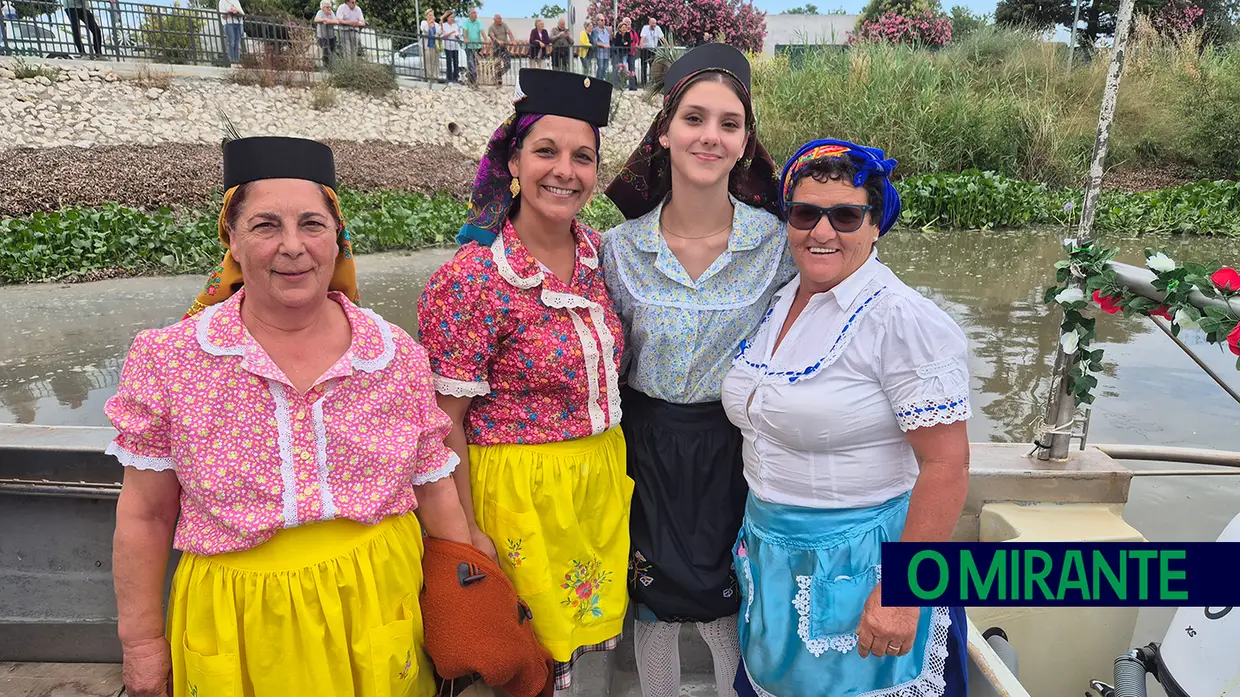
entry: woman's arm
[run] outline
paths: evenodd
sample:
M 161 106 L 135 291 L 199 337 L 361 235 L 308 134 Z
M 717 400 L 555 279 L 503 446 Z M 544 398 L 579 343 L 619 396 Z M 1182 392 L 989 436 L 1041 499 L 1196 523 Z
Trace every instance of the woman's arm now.
M 460 461 L 452 475 L 456 491 L 469 528 L 470 535 L 469 539 L 473 545 L 493 558 L 497 558 L 497 552 L 493 542 L 477 525 L 472 498 L 471 474 L 468 444 L 464 429 L 465 415 L 473 398 L 436 394 L 437 405 L 452 419 L 452 427 L 445 439 L 445 444 L 458 455 Z
M 966 421 L 956 422 L 912 429 L 904 434 L 918 461 L 919 473 L 910 496 L 909 508 L 900 542 L 948 542 L 961 513 L 968 489 L 969 447 Z M 920 614 L 920 607 L 890 607 L 881 605 L 881 583 L 867 599 L 858 630 L 858 648 L 861 656 L 905 655 L 912 649 Z
M 113 556 L 113 578 L 118 610 L 118 634 L 123 650 L 123 681 L 131 697 L 164 697 L 172 665 L 165 631 L 162 596 L 173 532 L 179 512 L 179 483 L 173 471 L 140 470 L 126 466 L 117 511 Z
M 418 519 L 431 537 L 467 544 L 471 544 L 471 529 L 457 491 L 457 487 L 453 477 L 445 477 L 436 481 L 414 487 L 414 492 L 418 502 Z

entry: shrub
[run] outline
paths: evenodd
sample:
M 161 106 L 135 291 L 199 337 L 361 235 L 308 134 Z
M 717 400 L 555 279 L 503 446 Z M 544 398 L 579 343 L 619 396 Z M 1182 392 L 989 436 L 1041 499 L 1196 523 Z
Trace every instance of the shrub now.
M 144 11 L 144 17 L 140 30 L 141 40 L 150 55 L 161 61 L 176 64 L 194 62 L 199 51 L 199 35 L 203 24 L 198 11 L 179 8 L 147 7 Z
M 312 108 L 317 111 L 326 111 L 332 109 L 337 104 L 337 93 L 335 88 L 329 83 L 323 82 L 315 85 L 311 94 Z
M 848 43 L 852 45 L 865 41 L 880 42 L 928 47 L 941 47 L 952 40 L 952 21 L 945 15 L 924 12 L 912 15 L 903 15 L 890 12 L 881 15 L 866 23 L 859 24 L 857 30 L 850 35 Z
M 343 89 L 349 89 L 373 96 L 382 96 L 397 88 L 395 72 L 392 66 L 372 63 L 356 59 L 342 59 L 333 62 L 331 82 L 333 86 Z
M 628 17 L 633 21 L 635 31 L 640 31 L 650 17 L 655 17 L 666 34 L 670 29 L 677 37 L 690 38 L 693 42 L 708 34 L 713 37 L 723 36 L 726 42 L 741 50 L 755 53 L 761 52 L 766 33 L 765 13 L 759 10 L 748 0 L 686 0 L 673 6 L 661 0 L 618 0 L 618 13 L 621 18 Z M 612 0 L 592 0 L 588 14 L 593 19 L 601 14 L 605 16 L 609 25 L 613 27 L 617 24 L 612 16 Z

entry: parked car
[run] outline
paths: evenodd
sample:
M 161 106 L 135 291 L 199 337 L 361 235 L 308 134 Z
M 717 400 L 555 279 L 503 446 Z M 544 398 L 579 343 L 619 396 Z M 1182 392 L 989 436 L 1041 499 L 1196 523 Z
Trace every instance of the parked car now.
M 389 61 L 398 76 L 417 78 L 424 78 L 422 47 L 419 43 L 413 43 L 405 46 L 399 50 L 391 54 Z M 441 80 L 445 78 L 447 74 L 446 52 L 439 51 L 439 75 Z M 459 51 L 461 58 L 459 68 L 465 69 L 464 51 Z
M 23 56 L 62 59 L 67 59 L 76 54 L 76 49 L 71 35 L 61 31 L 56 27 L 20 20 L 4 20 L 7 33 L 7 53 L 11 56 Z

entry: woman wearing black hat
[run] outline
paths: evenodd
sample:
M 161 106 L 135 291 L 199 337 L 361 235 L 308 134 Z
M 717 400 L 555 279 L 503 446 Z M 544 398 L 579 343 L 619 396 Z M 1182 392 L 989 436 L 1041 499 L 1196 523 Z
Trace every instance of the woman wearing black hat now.
M 132 697 L 342 695 L 430 697 L 437 690 L 426 648 L 439 639 L 483 623 L 501 634 L 517 622 L 518 598 L 501 583 L 458 584 L 456 566 L 466 562 L 501 579 L 498 567 L 469 545 L 469 529 L 451 474 L 459 459 L 443 442 L 451 421 L 436 405 L 426 353 L 404 331 L 356 305 L 353 257 L 335 191 L 334 159 L 330 148 L 314 141 L 267 137 L 232 140 L 224 145 L 225 199 L 217 227 L 228 252 L 185 320 L 138 334 L 127 357 L 117 393 L 104 408 L 119 434 L 107 450 L 126 467 L 117 513 L 113 566 L 125 686 Z M 511 633 L 507 645 L 432 652 L 436 659 L 516 654 Z M 529 697 L 551 678 L 543 658 L 533 654 L 525 662 Z M 170 544 L 182 552 L 164 617 L 162 592 Z M 501 617 L 467 616 L 458 609 L 494 599 L 512 609 Z M 424 586 L 451 599 L 426 607 L 418 601 Z M 444 570 L 423 575 L 423 559 Z
M 524 69 L 519 73 L 514 113 L 494 134 L 479 168 L 458 253 L 432 276 L 418 306 L 420 338 L 428 351 L 441 406 L 454 420 L 447 442 L 462 459 L 455 475 L 477 546 L 495 555 L 532 611 L 534 632 L 558 663 L 556 689 L 569 689 L 572 662 L 584 652 L 615 648 L 627 608 L 628 521 L 632 482 L 625 474 L 625 444 L 621 430 L 618 370 L 624 338 L 599 268 L 599 235 L 575 220 L 595 189 L 599 158 L 599 127 L 607 125 L 612 85 L 566 72 Z
M 625 326 L 628 341 L 624 424 L 630 473 L 636 483 L 632 515 L 631 594 L 638 607 L 635 630 L 638 672 L 645 697 L 679 697 L 678 638 L 681 623 L 694 621 L 713 654 L 719 695 L 728 697 L 739 660 L 736 616 L 740 597 L 730 555 L 742 518 L 747 489 L 742 470 L 740 433 L 728 420 L 720 402 L 721 382 L 737 346 L 759 323 L 775 290 L 795 273 L 780 222 L 774 164 L 757 139 L 749 88 L 749 64 L 742 53 L 725 44 L 710 44 L 693 50 L 670 66 L 663 81 L 664 104 L 647 135 L 607 192 L 628 220 L 605 235 L 603 264 L 608 286 Z

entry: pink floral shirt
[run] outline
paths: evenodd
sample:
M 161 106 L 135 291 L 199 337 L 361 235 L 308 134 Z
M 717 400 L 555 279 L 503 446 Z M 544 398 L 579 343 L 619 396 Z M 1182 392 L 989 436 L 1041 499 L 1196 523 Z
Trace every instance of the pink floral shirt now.
M 583 225 L 573 224 L 577 240 L 576 261 L 571 284 L 566 284 L 541 265 L 526 249 L 509 223 L 489 247 L 470 242 L 433 274 L 418 306 L 420 340 L 428 351 L 438 393 L 473 399 L 466 417 L 466 438 L 473 445 L 548 443 L 564 441 L 599 434 L 619 424 L 621 414 L 617 372 L 623 348 L 623 332 L 599 267 L 599 234 Z
M 140 332 L 127 356 L 117 394 L 108 400 L 105 410 L 119 434 L 106 450 L 126 466 L 150 470 L 174 470 L 181 486 L 180 515 L 174 537 L 175 548 L 204 556 L 252 548 L 271 538 L 279 529 L 344 517 L 370 525 L 417 508 L 413 487 L 448 476 L 460 460 L 442 442 L 451 428 L 450 418 L 436 406 L 426 352 L 405 332 L 334 292 L 330 297 L 344 308 L 352 330 L 351 346 L 305 395 L 297 393 L 286 376 L 247 331 L 239 314 L 244 291 L 170 327 Z

